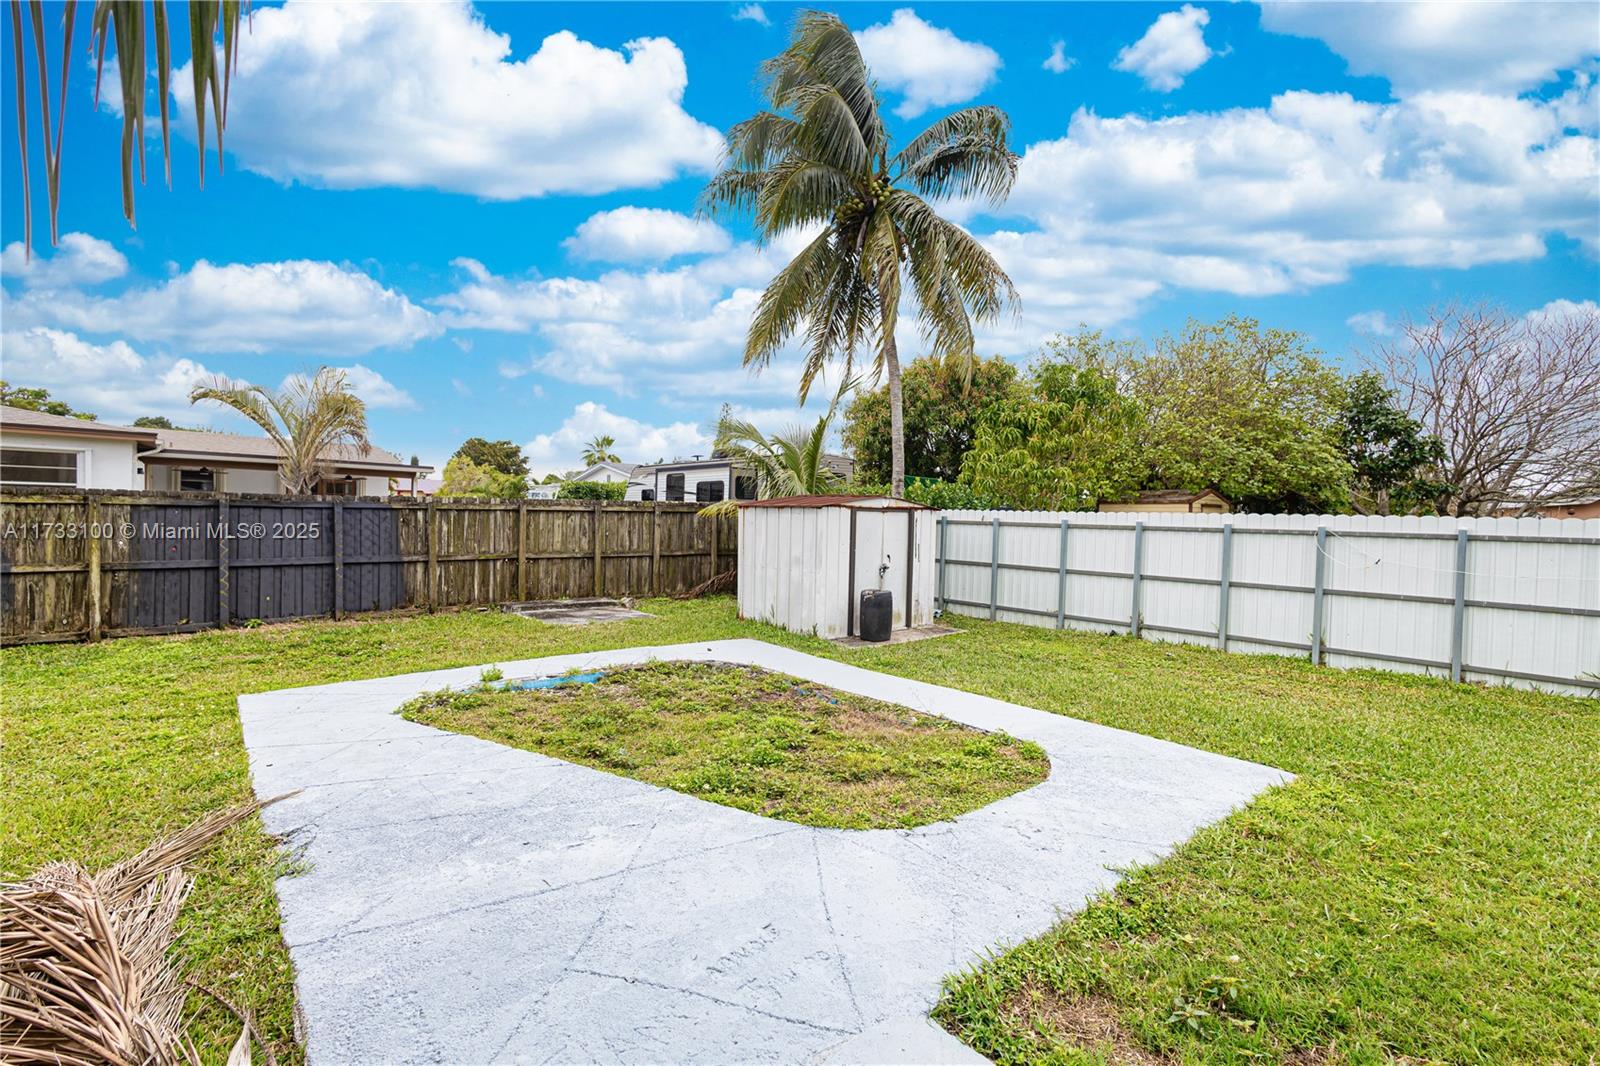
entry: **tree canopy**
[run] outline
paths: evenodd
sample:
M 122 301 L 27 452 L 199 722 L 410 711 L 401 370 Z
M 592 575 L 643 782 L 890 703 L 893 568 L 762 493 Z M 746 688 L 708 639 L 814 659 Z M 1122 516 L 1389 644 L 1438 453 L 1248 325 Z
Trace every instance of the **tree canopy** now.
M 908 478 L 930 478 L 953 483 L 958 479 L 966 453 L 972 448 L 980 415 L 989 405 L 1006 396 L 1018 378 L 1017 366 L 998 356 L 970 362 L 961 358 L 924 356 L 906 365 L 903 375 L 905 473 Z M 856 460 L 856 476 L 864 481 L 889 483 L 892 478 L 892 431 L 887 387 L 858 392 L 844 413 L 843 443 Z
M 520 447 L 509 440 L 489 441 L 480 437 L 473 437 L 465 441 L 453 454 L 452 458 L 463 458 L 475 465 L 489 468 L 502 474 L 525 479 L 529 472 L 529 467 Z
M 1161 336 L 1149 352 L 1122 356 L 1118 372 L 1128 394 L 1142 405 L 1141 451 L 1149 467 L 1144 487 L 1196 491 L 1213 486 L 1243 510 L 1275 512 L 1339 512 L 1348 508 L 1350 469 L 1339 443 L 1344 393 L 1340 372 L 1322 360 L 1300 332 L 1264 328 L 1255 320 L 1231 314 L 1214 325 L 1191 320 L 1179 334 Z
M 190 390 L 190 404 L 208 401 L 229 407 L 256 424 L 277 446 L 280 452 L 279 477 L 287 494 L 310 494 L 327 472 L 329 451 L 344 444 L 365 455 L 369 450 L 364 402 L 351 390 L 344 370 L 323 366 L 313 376 L 293 375 L 275 390 L 218 376 Z
M 1107 357 L 1114 349 L 1098 331 L 1085 331 L 1076 336 L 1055 338 L 1031 366 L 1026 381 L 986 407 L 980 417 L 974 443 L 963 465 L 962 480 L 978 494 L 1003 506 L 1033 509 L 1092 509 L 1102 500 L 1120 499 L 1138 489 L 1147 473 L 1139 448 L 1141 405 L 1120 392 Z
M 488 464 L 476 462 L 459 451 L 446 464 L 442 476 L 442 484 L 437 494 L 441 497 L 454 497 L 500 499 L 519 499 L 527 495 L 527 484 L 524 475 L 508 473 Z
M 1348 378 L 1340 426 L 1340 444 L 1352 472 L 1351 506 L 1360 513 L 1385 515 L 1432 508 L 1440 495 L 1448 492 L 1448 485 L 1441 481 L 1439 469 L 1446 455 L 1441 441 L 1395 405 L 1396 394 L 1377 372 L 1367 371 Z
M 97 420 L 96 414 L 74 409 L 64 401 L 51 399 L 48 390 L 43 388 L 13 386 L 0 379 L 0 405 L 89 421 Z

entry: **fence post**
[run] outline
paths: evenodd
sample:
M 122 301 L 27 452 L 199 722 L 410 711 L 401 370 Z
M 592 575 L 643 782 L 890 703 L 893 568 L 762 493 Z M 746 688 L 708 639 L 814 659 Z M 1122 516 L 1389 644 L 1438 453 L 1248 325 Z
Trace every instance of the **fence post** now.
M 1133 551 L 1130 635 L 1137 637 L 1140 633 L 1141 619 L 1142 569 L 1143 555 L 1143 545 L 1145 528 L 1144 522 L 1135 522 Z
M 101 595 L 101 576 L 100 507 L 97 499 L 89 497 L 86 504 L 87 541 L 86 548 L 87 552 L 88 624 L 88 639 L 92 642 L 101 640 L 102 632 Z
M 1323 526 L 1317 527 L 1315 543 L 1316 553 L 1314 569 L 1313 609 L 1311 633 L 1310 661 L 1314 664 L 1322 663 L 1322 646 L 1326 559 L 1326 545 L 1327 529 Z
M 437 514 L 436 501 L 430 497 L 426 503 L 425 524 L 425 536 L 427 547 L 427 569 L 426 574 L 427 590 L 426 603 L 427 609 L 431 612 L 436 608 L 438 597 L 438 543 Z
M 1064 630 L 1067 600 L 1068 543 L 1069 519 L 1063 518 L 1060 524 L 1058 599 L 1056 625 L 1057 630 Z
M 527 592 L 527 540 L 528 506 L 526 501 L 518 504 L 517 521 L 517 537 L 518 545 L 517 568 L 517 597 L 520 602 L 526 602 L 528 597 Z
M 659 502 L 652 501 L 652 535 L 651 578 L 654 595 L 660 598 L 663 588 L 661 569 L 661 538 Z
M 1452 612 L 1451 657 L 1451 680 L 1457 682 L 1461 680 L 1463 661 L 1465 602 L 1468 553 L 1470 535 L 1468 529 L 1458 529 L 1456 543 L 1454 585 L 1454 600 Z
M 994 621 L 997 617 L 998 603 L 999 545 L 1000 529 L 1001 525 L 1000 518 L 992 518 L 991 551 L 991 577 L 989 618 Z
M 948 552 L 947 541 L 948 519 L 942 515 L 938 518 L 937 537 L 936 582 L 936 605 L 941 614 L 946 610 L 945 597 L 946 559 Z
M 218 628 L 226 628 L 230 623 L 230 561 L 232 532 L 230 526 L 229 503 L 225 497 L 218 496 L 218 522 L 219 526 L 218 547 Z
M 1227 651 L 1231 592 L 1231 578 L 1233 547 L 1233 526 L 1231 522 L 1223 525 L 1221 532 L 1222 538 L 1219 575 L 1218 642 L 1219 650 Z
M 333 594 L 332 614 L 335 620 L 342 619 L 344 612 L 343 549 L 343 502 L 335 501 L 332 506 Z
M 597 598 L 603 597 L 603 556 L 602 501 L 596 500 L 593 505 L 593 566 L 594 570 L 593 595 Z
M 718 564 L 718 552 L 720 536 L 721 522 L 720 516 L 716 516 L 711 520 L 710 545 L 709 552 L 710 572 L 709 577 L 716 577 Z

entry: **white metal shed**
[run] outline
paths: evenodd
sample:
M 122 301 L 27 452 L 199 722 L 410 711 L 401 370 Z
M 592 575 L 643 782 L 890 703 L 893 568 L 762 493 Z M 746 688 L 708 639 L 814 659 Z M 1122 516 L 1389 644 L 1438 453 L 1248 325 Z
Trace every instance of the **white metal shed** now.
M 790 630 L 831 639 L 855 635 L 860 592 L 881 588 L 893 592 L 893 629 L 932 625 L 936 574 L 934 512 L 925 506 L 891 498 L 829 495 L 780 498 L 742 504 L 739 509 L 738 550 L 738 604 L 741 617 L 774 623 Z

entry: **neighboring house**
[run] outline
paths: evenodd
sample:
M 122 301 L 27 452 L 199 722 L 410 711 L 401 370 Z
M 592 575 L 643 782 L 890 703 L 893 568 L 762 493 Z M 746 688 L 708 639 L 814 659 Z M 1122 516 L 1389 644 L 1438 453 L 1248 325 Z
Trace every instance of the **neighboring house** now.
M 138 457 L 139 450 L 157 446 L 156 430 L 112 425 L 0 405 L 0 483 L 8 487 L 57 487 L 129 490 L 143 487 L 143 469 Z
M 1209 488 L 1196 493 L 1179 490 L 1155 490 L 1140 492 L 1132 501 L 1114 502 L 1101 502 L 1096 510 L 1104 512 L 1205 513 L 1209 514 L 1232 513 L 1232 503 L 1215 490 Z
M 629 481 L 636 467 L 631 464 L 621 464 L 606 462 L 599 462 L 581 471 L 567 476 L 566 480 L 571 481 L 611 483 Z
M 726 499 L 755 500 L 759 495 L 754 472 L 727 458 L 698 459 L 698 458 L 634 467 L 625 499 L 629 500 L 714 503 Z M 853 472 L 854 462 L 848 457 L 831 453 L 824 456 L 823 465 L 841 478 L 848 479 Z
M 1555 518 L 1575 518 L 1579 519 L 1600 518 L 1600 494 L 1567 497 L 1548 501 L 1539 507 L 1539 514 L 1544 517 Z
M 402 481 L 398 481 L 393 494 L 400 497 L 429 498 L 435 496 L 443 486 L 443 480 L 439 478 L 418 478 L 413 481 L 409 479 Z
M 1522 516 L 1552 518 L 1600 518 L 1600 494 L 1590 493 L 1558 493 L 1542 499 L 1528 500 L 1507 500 L 1495 509 L 1499 516 L 1508 517 Z
M 269 438 L 202 431 L 125 427 L 5 407 L 0 408 L 0 483 L 10 487 L 37 486 L 166 491 L 191 491 L 278 494 L 278 448 Z M 393 454 L 375 447 L 364 454 L 349 446 L 339 446 L 325 456 L 330 470 L 317 490 L 321 495 L 387 496 L 391 478 L 411 489 L 432 468 L 409 465 Z

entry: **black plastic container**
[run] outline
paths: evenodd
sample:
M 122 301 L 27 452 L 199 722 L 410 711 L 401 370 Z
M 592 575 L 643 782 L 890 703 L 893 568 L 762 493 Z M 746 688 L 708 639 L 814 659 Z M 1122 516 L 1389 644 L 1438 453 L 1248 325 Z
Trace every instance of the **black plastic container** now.
M 890 639 L 892 624 L 892 592 L 887 590 L 866 590 L 860 594 L 859 621 L 859 635 L 862 640 L 874 642 L 884 642 Z

